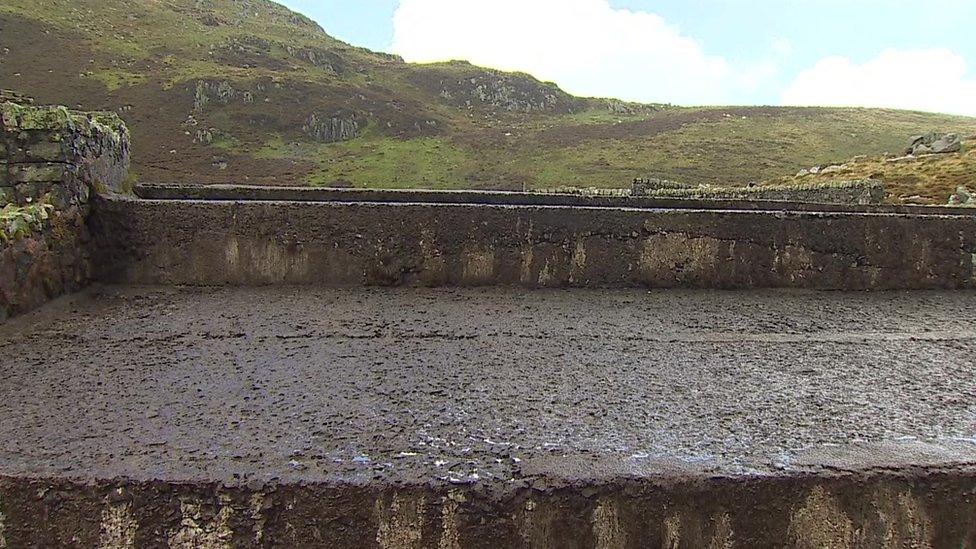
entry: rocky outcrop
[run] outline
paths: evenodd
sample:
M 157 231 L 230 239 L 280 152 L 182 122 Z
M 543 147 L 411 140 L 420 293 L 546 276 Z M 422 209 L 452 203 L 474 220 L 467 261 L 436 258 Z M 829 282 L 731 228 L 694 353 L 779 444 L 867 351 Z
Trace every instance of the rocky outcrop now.
M 919 156 L 927 154 L 941 154 L 961 152 L 962 148 L 962 141 L 959 135 L 952 133 L 944 134 L 931 132 L 926 134 L 914 136 L 911 138 L 909 146 L 904 151 L 905 155 Z
M 306 120 L 302 128 L 303 132 L 311 138 L 322 143 L 330 143 L 350 140 L 358 136 L 360 129 L 360 124 L 356 119 L 346 116 L 325 116 L 313 112 Z
M 429 93 L 439 96 L 445 102 L 463 109 L 485 108 L 513 112 L 573 112 L 581 108 L 584 102 L 567 94 L 554 84 L 541 82 L 527 75 L 516 73 L 505 73 L 487 70 L 461 62 L 452 62 L 417 70 L 412 81 Z
M 340 75 L 346 72 L 346 63 L 340 55 L 327 49 L 310 47 L 298 48 L 287 45 L 283 47 L 289 55 L 303 62 L 325 70 L 335 75 Z
M 469 105 L 473 102 L 478 102 L 508 111 L 527 112 L 553 110 L 559 99 L 557 95 L 544 87 L 532 88 L 527 88 L 524 83 L 510 77 L 494 77 L 490 75 L 479 77 L 471 78 L 464 82 L 458 82 L 467 91 L 465 100 Z
M 609 99 L 599 99 L 593 100 L 598 106 L 601 105 L 614 114 L 625 115 L 629 116 L 650 114 L 662 110 L 667 105 L 657 104 L 648 104 L 629 102 L 611 98 Z
M 0 297 L 0 319 L 29 310 L 56 296 L 84 287 L 90 278 L 91 268 L 87 220 L 92 192 L 119 192 L 125 190 L 129 163 L 129 135 L 122 121 L 114 114 L 73 112 L 61 107 L 34 107 L 8 102 L 0 105 L 2 124 L 0 159 Z
M 196 86 L 194 96 L 193 111 L 198 112 L 203 111 L 206 106 L 211 103 L 215 103 L 223 105 L 227 105 L 234 101 L 238 100 L 244 103 L 253 103 L 254 99 L 253 91 L 247 90 L 237 90 L 228 80 L 221 80 L 219 81 L 199 81 Z

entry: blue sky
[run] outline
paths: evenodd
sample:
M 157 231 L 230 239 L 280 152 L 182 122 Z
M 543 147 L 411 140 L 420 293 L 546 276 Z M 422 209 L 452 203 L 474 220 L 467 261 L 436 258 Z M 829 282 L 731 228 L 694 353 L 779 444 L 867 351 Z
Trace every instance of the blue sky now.
M 498 68 L 524 70 L 556 82 L 573 92 L 588 95 L 610 95 L 634 100 L 685 103 L 723 103 L 779 104 L 783 103 L 868 104 L 976 114 L 976 60 L 976 0 L 680 0 L 377 0 L 287 0 L 283 3 L 314 18 L 332 35 L 356 45 L 400 54 L 411 61 L 463 58 Z M 940 100 L 926 94 L 948 94 Z

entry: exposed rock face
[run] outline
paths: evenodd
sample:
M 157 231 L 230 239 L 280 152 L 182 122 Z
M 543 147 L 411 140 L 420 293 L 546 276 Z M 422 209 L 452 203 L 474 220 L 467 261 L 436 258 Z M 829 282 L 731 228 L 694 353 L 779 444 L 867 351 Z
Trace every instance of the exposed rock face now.
M 29 310 L 62 293 L 73 291 L 87 284 L 91 271 L 89 236 L 86 223 L 91 193 L 95 191 L 120 191 L 124 189 L 129 165 L 129 135 L 122 121 L 113 114 L 72 112 L 62 107 L 37 108 L 8 102 L 0 104 L 2 127 L 0 155 L 0 208 L 9 216 L 29 221 L 0 239 L 0 319 Z
M 464 64 L 452 64 L 449 69 L 435 67 L 426 72 L 419 72 L 413 79 L 420 87 L 438 96 L 447 102 L 463 109 L 485 108 L 516 112 L 573 112 L 582 104 L 579 100 L 565 93 L 554 84 L 541 82 L 527 75 L 502 73 L 493 71 L 488 71 Z
M 909 145 L 904 151 L 906 155 L 920 156 L 926 154 L 943 154 L 960 152 L 962 149 L 962 141 L 959 135 L 955 134 L 943 134 L 932 132 L 928 134 L 913 136 Z
M 326 143 L 330 143 L 349 140 L 358 136 L 360 128 L 359 122 L 352 117 L 336 116 L 327 117 L 317 113 L 312 113 L 307 119 L 302 128 L 303 132 L 310 137 L 320 142 Z
M 545 88 L 528 89 L 524 86 L 520 86 L 518 81 L 509 77 L 490 77 L 472 78 L 467 81 L 471 86 L 468 92 L 469 100 L 478 101 L 504 110 L 526 112 L 552 110 L 558 102 L 558 96 Z
M 304 48 L 294 48 L 290 46 L 283 46 L 289 55 L 297 58 L 303 62 L 307 62 L 316 67 L 324 69 L 333 74 L 340 75 L 346 72 L 345 61 L 336 53 L 325 49 L 308 47 Z
M 660 111 L 665 106 L 661 104 L 650 104 L 627 102 L 613 98 L 604 100 L 605 108 L 611 113 L 623 115 L 629 115 L 648 114 Z
M 227 105 L 236 100 L 240 100 L 244 103 L 252 103 L 254 99 L 252 91 L 246 90 L 236 90 L 229 81 L 224 80 L 220 81 L 198 81 L 194 95 L 194 103 L 193 107 L 195 112 L 201 112 L 209 103 L 214 102 L 223 105 Z

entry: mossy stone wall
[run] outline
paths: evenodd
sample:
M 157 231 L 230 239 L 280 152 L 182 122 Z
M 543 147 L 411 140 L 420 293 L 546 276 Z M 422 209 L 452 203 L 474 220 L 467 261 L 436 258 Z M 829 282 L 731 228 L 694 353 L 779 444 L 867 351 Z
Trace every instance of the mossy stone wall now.
M 119 192 L 125 188 L 129 165 L 129 135 L 124 123 L 115 114 L 74 112 L 62 107 L 40 107 L 8 101 L 0 105 L 0 234 L 0 320 L 30 310 L 55 297 L 81 288 L 89 282 L 91 270 L 89 245 L 91 241 L 87 226 L 92 192 Z

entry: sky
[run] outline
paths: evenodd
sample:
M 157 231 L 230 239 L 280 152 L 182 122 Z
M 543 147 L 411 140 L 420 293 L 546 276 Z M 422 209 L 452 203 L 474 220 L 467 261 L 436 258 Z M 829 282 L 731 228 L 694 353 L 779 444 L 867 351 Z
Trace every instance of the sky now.
M 329 34 L 353 44 L 400 55 L 412 63 L 460 59 L 499 69 L 525 71 L 577 95 L 610 97 L 643 102 L 665 102 L 686 105 L 723 104 L 868 106 L 913 109 L 976 116 L 976 0 L 687 0 L 284 0 L 284 4 L 317 20 Z

